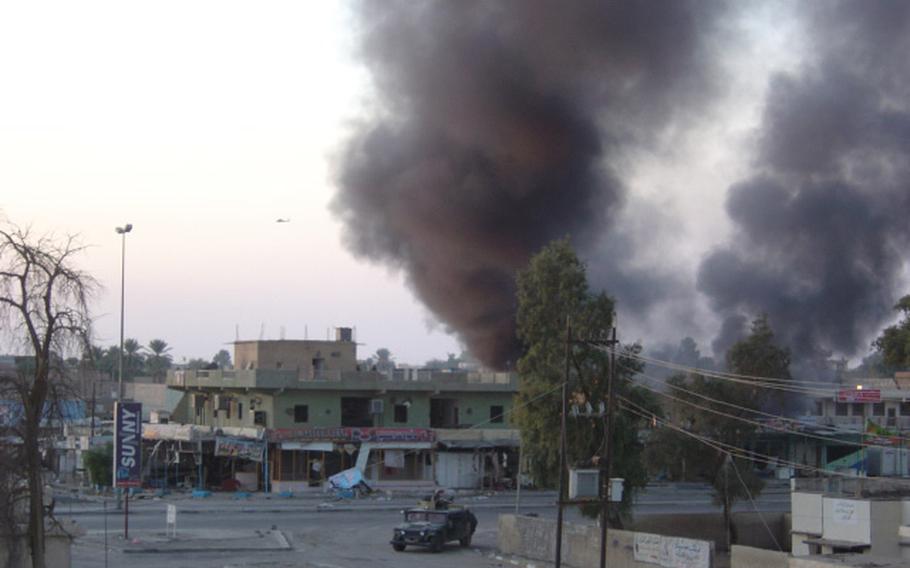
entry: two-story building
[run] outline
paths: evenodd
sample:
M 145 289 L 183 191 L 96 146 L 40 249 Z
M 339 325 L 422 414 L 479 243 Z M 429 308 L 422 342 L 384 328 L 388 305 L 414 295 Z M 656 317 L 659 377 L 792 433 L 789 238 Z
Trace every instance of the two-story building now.
M 897 373 L 893 378 L 846 378 L 826 389 L 822 389 L 813 399 L 811 413 L 800 420 L 829 440 L 813 441 L 819 466 L 829 470 L 879 476 L 910 476 L 910 446 L 907 442 L 910 435 L 910 373 Z
M 340 328 L 334 341 L 288 340 L 245 341 L 235 342 L 235 369 L 222 370 L 175 371 L 168 375 L 167 386 L 187 393 L 170 420 L 212 430 L 245 428 L 261 431 L 265 445 L 262 465 L 243 463 L 242 470 L 260 469 L 260 488 L 268 484 L 273 491 L 294 491 L 322 487 L 329 476 L 354 466 L 362 470 L 368 484 L 384 487 L 413 486 L 477 487 L 511 483 L 517 463 L 518 432 L 508 424 L 518 380 L 514 374 L 485 372 L 439 372 L 409 369 L 384 373 L 358 368 L 355 345 L 347 328 Z M 212 445 L 217 458 L 221 447 L 229 445 Z M 225 469 L 213 463 L 211 469 Z

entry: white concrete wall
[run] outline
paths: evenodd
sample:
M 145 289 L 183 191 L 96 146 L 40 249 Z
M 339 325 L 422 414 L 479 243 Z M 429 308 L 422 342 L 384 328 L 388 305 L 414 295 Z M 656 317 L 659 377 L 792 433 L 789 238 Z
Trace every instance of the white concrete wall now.
M 871 508 L 869 500 L 828 497 L 823 497 L 823 528 L 822 535 L 825 539 L 846 541 L 865 544 L 871 544 Z
M 823 495 L 820 493 L 791 492 L 791 501 L 792 531 L 797 532 L 816 535 L 822 535 Z
M 900 557 L 901 553 L 899 530 L 902 518 L 902 501 L 871 501 L 871 548 L 870 553 L 875 556 Z

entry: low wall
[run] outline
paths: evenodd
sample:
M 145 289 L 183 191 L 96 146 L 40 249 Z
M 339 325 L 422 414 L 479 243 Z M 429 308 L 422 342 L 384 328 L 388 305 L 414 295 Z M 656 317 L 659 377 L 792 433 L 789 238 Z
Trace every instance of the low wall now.
M 787 553 L 738 545 L 731 546 L 731 562 L 730 564 L 732 568 L 788 568 L 789 564 L 789 556 Z
M 726 539 L 723 517 L 720 513 L 688 513 L 684 514 L 670 514 L 636 515 L 628 528 L 635 531 L 711 541 L 716 543 L 718 550 L 723 550 Z M 790 550 L 790 520 L 788 514 L 777 512 L 763 512 L 761 516 L 753 512 L 741 512 L 733 514 L 733 520 L 737 544 L 747 546 L 772 550 L 778 550 L 778 544 L 785 552 Z M 769 528 L 774 537 L 769 534 Z
M 71 549 L 72 539 L 71 535 L 59 530 L 50 530 L 46 533 L 45 542 L 45 552 L 46 566 L 56 568 L 69 568 L 71 564 Z M 13 558 L 11 563 L 8 547 L 9 542 L 7 537 L 0 535 L 0 568 L 31 568 L 31 556 L 27 538 L 23 536 L 18 539 L 17 548 L 18 558 Z
M 607 563 L 611 568 L 648 568 L 678 566 L 682 568 L 711 568 L 714 556 L 713 543 L 688 539 L 666 538 L 658 535 L 610 529 L 608 534 Z M 555 520 L 509 514 L 499 516 L 498 545 L 501 552 L 537 560 L 552 562 L 555 554 L 556 530 Z M 564 565 L 575 568 L 585 568 L 599 565 L 600 553 L 600 528 L 596 526 L 563 523 L 562 560 Z

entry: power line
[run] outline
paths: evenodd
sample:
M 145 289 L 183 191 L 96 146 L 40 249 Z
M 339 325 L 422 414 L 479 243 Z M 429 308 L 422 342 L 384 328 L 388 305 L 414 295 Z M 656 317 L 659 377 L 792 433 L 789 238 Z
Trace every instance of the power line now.
M 766 428 L 789 434 L 847 445 L 851 445 L 864 448 L 871 447 L 886 449 L 893 449 L 889 446 L 871 443 L 846 441 L 836 438 L 815 434 L 801 432 L 784 427 L 766 423 L 759 422 L 745 417 L 738 416 L 707 407 L 663 392 L 645 385 L 639 385 L 643 388 L 649 391 L 672 400 L 715 414 L 762 428 Z M 752 410 L 730 403 L 726 403 L 712 399 L 720 403 L 725 404 L 746 410 Z M 625 380 L 632 382 L 631 379 L 626 378 Z M 864 433 L 858 433 L 863 437 Z
M 829 396 L 834 395 L 835 387 L 828 388 L 803 386 L 797 381 L 789 379 L 770 378 L 758 377 L 713 371 L 672 363 L 625 351 L 616 353 L 622 357 L 627 357 L 674 370 L 683 371 L 693 374 L 699 374 L 704 376 L 751 386 L 801 394 Z
M 730 457 L 730 463 L 732 466 L 755 511 L 758 515 L 763 524 L 777 547 L 779 551 L 783 551 L 782 548 L 773 532 L 765 520 L 761 512 L 758 508 L 755 502 L 751 491 L 745 482 L 736 465 L 735 460 Z
M 846 477 L 855 477 L 854 475 L 833 471 L 826 470 L 754 451 L 743 448 L 694 433 L 667 420 L 658 417 L 643 407 L 624 397 L 619 397 L 626 405 L 625 410 L 654 423 L 663 425 L 682 434 L 697 440 L 719 451 L 731 454 L 741 458 L 770 465 L 783 465 L 807 471 L 828 475 Z

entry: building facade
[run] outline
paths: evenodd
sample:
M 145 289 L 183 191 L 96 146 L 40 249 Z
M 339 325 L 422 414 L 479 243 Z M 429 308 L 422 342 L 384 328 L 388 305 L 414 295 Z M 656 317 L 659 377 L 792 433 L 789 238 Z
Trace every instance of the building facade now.
M 445 486 L 450 487 L 491 487 L 512 483 L 517 465 L 518 433 L 508 424 L 518 379 L 509 373 L 419 371 L 412 369 L 382 373 L 358 368 L 355 344 L 346 330 L 340 329 L 335 341 L 280 340 L 236 342 L 235 351 L 236 368 L 223 370 L 179 370 L 168 373 L 167 386 L 186 394 L 170 418 L 172 422 L 213 429 L 249 429 L 260 432 L 265 445 L 258 484 L 260 488 L 281 491 L 323 490 L 330 475 L 354 467 L 361 469 L 368 484 L 383 487 Z

